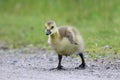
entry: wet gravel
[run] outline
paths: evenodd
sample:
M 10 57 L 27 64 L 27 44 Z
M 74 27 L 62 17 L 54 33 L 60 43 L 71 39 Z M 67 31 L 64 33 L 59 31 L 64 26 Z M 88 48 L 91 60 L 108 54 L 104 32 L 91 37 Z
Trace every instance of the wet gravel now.
M 0 80 L 120 80 L 120 61 L 119 59 L 115 59 L 105 58 L 95 60 L 88 58 L 90 57 L 86 54 L 85 54 L 87 57 L 86 56 L 87 68 L 83 70 L 79 70 L 73 69 L 78 66 L 80 62 L 79 57 L 75 58 L 71 57 L 63 57 L 62 64 L 65 68 L 65 70 L 57 71 L 59 70 L 49 70 L 56 67 L 58 62 L 57 57 L 57 56 L 54 52 L 43 49 L 29 48 L 24 48 L 20 49 L 16 49 L 6 50 L 0 49 Z

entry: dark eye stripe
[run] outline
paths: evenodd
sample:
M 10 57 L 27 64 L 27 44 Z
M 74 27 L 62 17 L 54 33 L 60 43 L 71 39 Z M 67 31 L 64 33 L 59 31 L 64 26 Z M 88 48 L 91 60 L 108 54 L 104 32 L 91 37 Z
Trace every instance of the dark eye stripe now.
M 51 26 L 51 29 L 55 28 L 53 27 L 55 26 Z

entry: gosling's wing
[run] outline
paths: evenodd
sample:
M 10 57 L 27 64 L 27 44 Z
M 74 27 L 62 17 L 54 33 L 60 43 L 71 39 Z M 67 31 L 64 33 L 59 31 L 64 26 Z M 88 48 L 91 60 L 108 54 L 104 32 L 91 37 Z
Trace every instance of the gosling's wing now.
M 67 27 L 60 27 L 58 28 L 61 38 L 66 37 L 66 33 Z
M 59 31 L 61 38 L 66 37 L 71 43 L 72 44 L 76 44 L 74 45 L 78 44 L 75 42 L 75 37 L 76 31 L 70 27 L 68 27 L 64 26 L 66 27 L 61 27 L 60 26 Z

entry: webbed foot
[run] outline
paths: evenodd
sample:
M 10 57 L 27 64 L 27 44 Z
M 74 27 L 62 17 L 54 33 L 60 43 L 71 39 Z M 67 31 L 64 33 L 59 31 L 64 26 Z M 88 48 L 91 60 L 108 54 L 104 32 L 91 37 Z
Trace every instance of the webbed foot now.
M 77 67 L 74 68 L 76 69 L 85 69 L 86 67 L 86 65 L 84 64 L 82 64 Z
M 62 66 L 58 66 L 58 67 L 50 69 L 51 70 L 64 70 L 66 69 Z

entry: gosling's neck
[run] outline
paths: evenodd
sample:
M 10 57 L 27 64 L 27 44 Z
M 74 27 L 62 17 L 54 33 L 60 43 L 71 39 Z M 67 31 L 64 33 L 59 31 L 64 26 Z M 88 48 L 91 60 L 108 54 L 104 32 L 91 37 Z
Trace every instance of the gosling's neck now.
M 51 39 L 54 40 L 61 38 L 60 37 L 60 35 L 58 31 L 57 32 L 51 35 L 50 36 Z
M 58 31 L 57 32 L 49 36 L 50 40 L 52 44 L 57 45 L 58 44 L 60 39 L 60 35 Z

